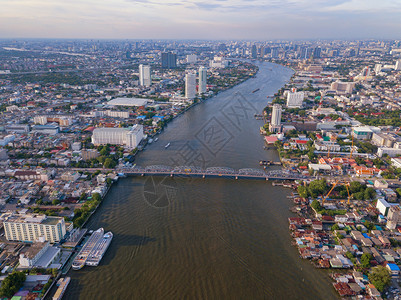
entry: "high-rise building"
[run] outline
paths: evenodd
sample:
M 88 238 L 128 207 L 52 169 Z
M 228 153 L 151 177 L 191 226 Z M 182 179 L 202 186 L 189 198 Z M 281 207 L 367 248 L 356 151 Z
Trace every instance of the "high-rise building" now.
M 251 52 L 251 57 L 253 58 L 257 58 L 257 49 L 256 45 L 252 45 Z
M 302 105 L 304 98 L 304 92 L 296 92 L 296 89 L 292 89 L 292 91 L 289 91 L 287 95 L 287 107 L 290 108 L 300 108 Z
M 186 59 L 187 63 L 196 63 L 197 61 L 197 55 L 195 54 L 189 54 L 191 55 L 187 55 Z
M 400 71 L 401 69 L 401 60 L 397 60 L 395 66 L 395 70 Z
M 163 52 L 161 55 L 162 64 L 162 68 L 168 69 L 177 67 L 177 55 L 173 53 L 169 52 Z
M 187 73 L 185 77 L 185 98 L 190 99 L 194 99 L 196 95 L 196 74 L 192 72 L 188 73 Z
M 316 47 L 315 49 L 314 47 L 313 58 L 317 59 L 320 58 L 321 58 L 321 49 L 320 47 Z
M 272 115 L 270 124 L 269 129 L 270 132 L 280 132 L 281 130 L 281 114 L 282 112 L 281 105 L 277 104 L 274 104 L 273 107 L 272 111 Z
M 139 66 L 139 81 L 141 86 L 144 86 L 149 87 L 151 84 L 151 69 L 149 65 L 145 65 L 141 64 Z
M 206 92 L 207 78 L 207 70 L 205 67 L 201 66 L 199 69 L 199 73 L 198 82 L 199 82 L 198 87 L 198 94 L 201 94 Z
M 274 58 L 278 58 L 279 52 L 277 47 L 275 47 L 271 49 L 271 57 Z
M 11 214 L 4 219 L 4 229 L 6 238 L 10 241 L 33 242 L 41 238 L 52 243 L 58 242 L 63 239 L 66 233 L 66 228 L 64 218 L 51 216 L 31 214 Z
M 132 149 L 137 147 L 140 142 L 143 138 L 143 126 L 138 124 L 137 124 L 129 128 L 96 128 L 93 132 L 92 138 L 92 142 L 95 146 L 108 144 L 119 145 L 125 146 Z

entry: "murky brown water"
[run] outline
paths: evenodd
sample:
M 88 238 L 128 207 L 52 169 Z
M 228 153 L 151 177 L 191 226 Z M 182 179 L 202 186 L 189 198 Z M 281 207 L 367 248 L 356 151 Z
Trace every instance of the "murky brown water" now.
M 64 299 L 337 299 L 327 274 L 313 268 L 309 262 L 300 259 L 297 251 L 291 244 L 287 218 L 292 215 L 289 209 L 291 202 L 285 197 L 291 192 L 280 187 L 273 187 L 270 182 L 219 178 L 211 179 L 202 179 L 148 177 L 124 179 L 114 186 L 101 207 L 87 225 L 91 229 L 102 227 L 114 233 L 114 239 L 100 266 L 94 268 L 86 267 L 79 271 L 71 271 L 72 281 Z M 137 158 L 137 165 L 195 165 L 203 167 L 260 168 L 257 163 L 261 159 L 278 159 L 274 150 L 263 150 L 263 141 L 257 130 L 263 121 L 255 120 L 254 114 L 260 112 L 267 102 L 266 96 L 276 92 L 292 74 L 291 70 L 265 63 L 256 77 L 196 107 L 172 122 L 164 133 Z M 170 141 L 171 147 L 163 148 Z

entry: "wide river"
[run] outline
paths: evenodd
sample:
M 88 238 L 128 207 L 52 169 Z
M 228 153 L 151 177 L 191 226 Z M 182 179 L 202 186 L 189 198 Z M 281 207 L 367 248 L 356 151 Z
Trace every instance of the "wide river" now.
M 287 218 L 294 215 L 289 211 L 292 203 L 287 197 L 291 191 L 262 180 L 239 180 L 219 178 L 203 179 L 148 177 L 122 179 L 113 186 L 102 205 L 87 224 L 88 229 L 103 228 L 114 233 L 114 238 L 99 267 L 86 267 L 79 271 L 69 271 L 72 280 L 64 299 L 338 299 L 326 273 L 316 269 L 307 261 L 301 260 L 296 249 L 291 244 Z M 259 168 L 259 160 L 278 160 L 276 151 L 263 149 L 264 142 L 258 130 L 264 121 L 254 119 L 254 113 L 260 114 L 272 95 L 288 81 L 293 73 L 290 69 L 268 63 L 258 63 L 260 70 L 255 77 L 196 106 L 170 123 L 157 141 L 148 146 L 136 159 L 136 163 L 142 166 L 157 165 L 242 168 Z M 166 143 L 171 143 L 170 147 L 165 148 Z

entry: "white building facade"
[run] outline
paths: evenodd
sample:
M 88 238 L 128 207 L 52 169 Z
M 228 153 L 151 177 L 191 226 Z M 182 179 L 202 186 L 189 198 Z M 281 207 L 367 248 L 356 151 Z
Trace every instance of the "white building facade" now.
M 95 146 L 108 144 L 119 145 L 125 146 L 129 148 L 136 148 L 144 136 L 143 131 L 143 126 L 138 124 L 137 124 L 129 128 L 96 128 L 93 132 L 92 138 L 92 142 Z
M 64 218 L 60 217 L 52 217 L 44 215 L 33 215 L 27 214 L 19 215 L 13 214 L 4 219 L 4 226 L 6 238 L 10 241 L 33 242 L 41 238 L 51 243 L 59 242 L 66 235 L 66 228 Z
M 304 98 L 304 92 L 299 92 L 293 91 L 295 92 L 288 92 L 287 97 L 287 107 L 290 108 L 300 108 L 302 105 Z
M 282 110 L 281 105 L 277 104 L 274 104 L 273 107 L 272 111 L 271 122 L 269 127 L 269 131 L 272 132 L 280 132 L 281 130 L 281 118 Z
M 200 67 L 199 70 L 199 76 L 198 81 L 199 79 L 198 90 L 198 94 L 202 94 L 206 92 L 207 84 L 207 69 L 204 67 Z
M 151 84 L 151 67 L 148 65 L 139 64 L 139 81 L 141 86 L 144 86 L 149 87 Z
M 196 74 L 194 73 L 187 73 L 185 77 L 185 98 L 190 99 L 194 99 L 196 95 Z

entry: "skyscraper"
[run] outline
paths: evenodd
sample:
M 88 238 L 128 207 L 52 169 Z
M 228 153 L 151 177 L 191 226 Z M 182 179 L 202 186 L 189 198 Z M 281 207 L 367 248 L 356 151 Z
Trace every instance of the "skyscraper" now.
M 401 60 L 397 60 L 395 65 L 395 69 L 396 71 L 400 71 L 401 69 Z
M 269 129 L 270 132 L 280 132 L 281 130 L 281 115 L 282 111 L 281 109 L 281 105 L 277 104 L 274 104 L 273 107 L 272 111 L 272 115 L 270 124 Z
M 257 58 L 257 49 L 256 45 L 252 45 L 251 52 L 251 57 L 253 58 Z
M 139 66 L 139 81 L 141 86 L 144 86 L 149 87 L 151 84 L 151 69 L 149 65 L 145 65 L 141 64 Z
M 206 92 L 207 76 L 207 71 L 205 67 L 201 66 L 199 69 L 199 76 L 198 83 L 199 81 L 198 88 L 198 94 L 201 94 Z
M 162 68 L 168 69 L 177 67 L 177 62 L 176 64 L 177 59 L 177 55 L 173 53 L 169 52 L 163 52 L 161 55 L 162 64 Z
M 196 95 L 196 74 L 192 72 L 191 73 L 187 73 L 185 77 L 185 97 L 188 99 L 194 99 Z
M 313 58 L 317 59 L 320 58 L 321 58 L 321 48 L 319 47 L 315 47 L 317 48 L 314 48 L 313 54 Z

